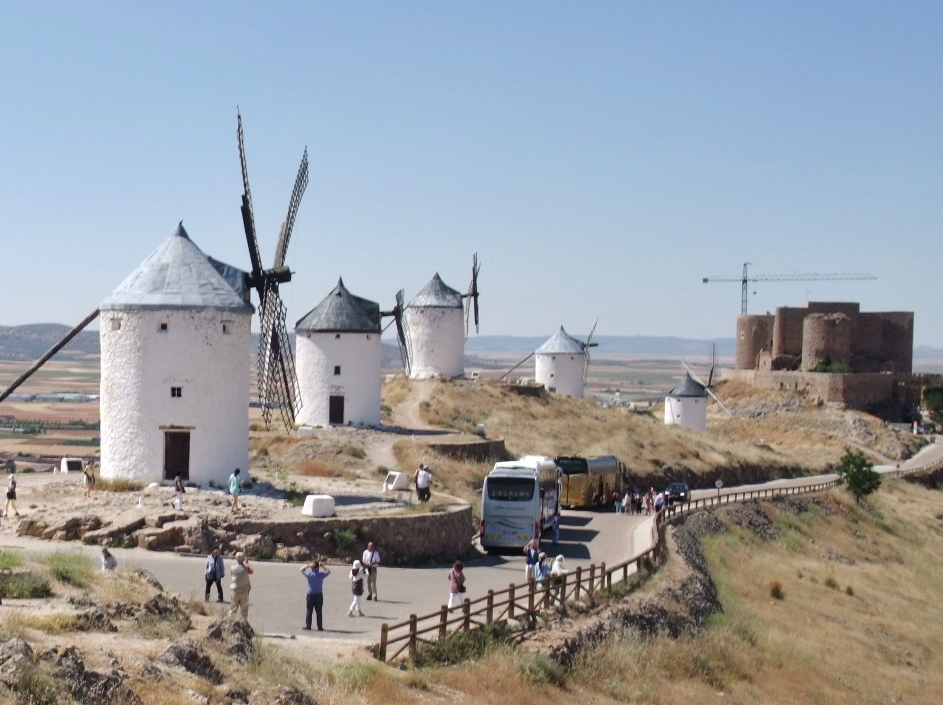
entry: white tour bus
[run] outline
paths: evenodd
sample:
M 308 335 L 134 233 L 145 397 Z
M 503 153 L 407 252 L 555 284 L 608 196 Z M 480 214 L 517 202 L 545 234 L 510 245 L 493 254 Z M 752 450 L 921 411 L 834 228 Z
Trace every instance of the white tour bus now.
M 482 515 L 480 531 L 480 543 L 485 550 L 504 548 L 522 548 L 533 538 L 540 538 L 544 530 L 551 526 L 553 516 L 559 512 L 560 470 L 552 460 L 545 456 L 525 456 L 518 461 L 497 462 L 484 481 L 482 491 Z

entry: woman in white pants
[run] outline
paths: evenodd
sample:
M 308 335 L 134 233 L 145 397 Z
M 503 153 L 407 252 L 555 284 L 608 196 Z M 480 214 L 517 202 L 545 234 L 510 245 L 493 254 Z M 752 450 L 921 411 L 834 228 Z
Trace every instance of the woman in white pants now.
M 348 612 L 348 616 L 364 616 L 361 610 L 361 600 L 364 590 L 364 585 L 366 581 L 366 574 L 360 560 L 355 560 L 352 565 L 352 569 L 350 573 L 351 586 L 353 595 L 353 599 Z
M 461 605 L 464 601 L 464 593 L 466 592 L 465 579 L 462 561 L 457 560 L 454 564 L 448 575 L 450 585 L 448 607 L 451 610 L 454 606 Z

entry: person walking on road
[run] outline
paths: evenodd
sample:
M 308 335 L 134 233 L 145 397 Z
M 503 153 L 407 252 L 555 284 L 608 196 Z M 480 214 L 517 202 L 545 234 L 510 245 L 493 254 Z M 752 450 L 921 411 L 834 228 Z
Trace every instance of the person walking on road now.
M 20 516 L 16 504 L 17 497 L 16 492 L 17 484 L 15 475 L 11 472 L 9 476 L 8 488 L 6 496 L 6 502 L 3 514 L 8 517 L 10 517 L 11 507 L 16 516 Z
M 374 542 L 368 542 L 367 548 L 363 553 L 361 561 L 367 575 L 366 585 L 367 589 L 367 600 L 378 600 L 377 585 L 377 574 L 380 563 L 380 553 L 376 550 Z
M 353 600 L 348 611 L 348 616 L 364 616 L 361 607 L 361 600 L 364 590 L 364 584 L 366 581 L 366 574 L 363 569 L 362 564 L 360 560 L 354 560 L 350 574 L 351 587 L 353 595 Z
M 232 497 L 231 512 L 236 512 L 239 508 L 239 497 L 241 493 L 242 481 L 240 477 L 241 470 L 237 467 L 229 478 L 229 492 Z
M 222 585 L 222 580 L 225 575 L 224 561 L 220 554 L 220 547 L 215 547 L 207 557 L 205 568 L 205 601 L 209 600 L 211 588 L 215 583 L 218 595 L 217 602 L 221 603 L 224 602 Z
M 255 572 L 249 564 L 248 558 L 241 551 L 235 554 L 236 563 L 231 568 L 232 581 L 230 587 L 232 595 L 229 616 L 235 616 L 239 614 L 243 620 L 247 620 L 249 607 L 249 594 L 251 590 L 250 576 Z
M 463 570 L 464 566 L 462 560 L 457 560 L 449 572 L 448 577 L 450 585 L 449 592 L 448 608 L 451 609 L 455 606 L 461 604 L 464 600 L 464 593 L 466 592 L 465 577 Z
M 300 571 L 308 581 L 306 601 L 306 613 L 304 630 L 311 630 L 312 618 L 312 612 L 316 612 L 316 623 L 318 631 L 323 631 L 322 613 L 323 609 L 323 581 L 329 576 L 331 571 L 326 566 L 322 568 L 319 561 L 315 560 L 301 567 Z

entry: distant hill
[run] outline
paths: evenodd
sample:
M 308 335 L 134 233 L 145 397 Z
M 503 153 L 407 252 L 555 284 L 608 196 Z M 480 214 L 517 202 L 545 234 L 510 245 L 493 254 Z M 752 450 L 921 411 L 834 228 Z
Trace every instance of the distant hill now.
M 594 351 L 596 356 L 613 355 L 678 356 L 705 356 L 709 354 L 710 343 L 716 343 L 716 353 L 718 357 L 733 357 L 735 353 L 735 338 L 694 339 L 666 336 L 594 336 L 593 341 L 599 344 Z M 465 350 L 471 354 L 490 352 L 529 353 L 534 351 L 548 340 L 549 336 L 537 337 L 503 336 L 479 336 L 467 338 Z M 572 334 L 575 339 L 585 340 L 585 335 Z
M 731 358 L 735 357 L 735 338 L 693 339 L 669 336 L 598 336 L 593 339 L 599 346 L 593 351 L 596 356 L 622 355 L 689 357 L 708 355 L 710 343 L 715 343 L 718 358 Z M 13 326 L 0 326 L 0 360 L 35 360 L 63 338 L 71 327 L 63 324 L 42 323 Z M 489 353 L 529 354 L 545 343 L 549 336 L 534 337 L 522 336 L 470 336 L 466 342 L 465 350 L 471 357 Z M 57 356 L 60 360 L 100 354 L 98 330 L 86 330 L 79 333 Z M 399 366 L 399 352 L 396 344 L 384 342 L 382 349 L 383 367 Z M 943 349 L 920 344 L 914 350 L 914 359 L 943 359 Z M 253 351 L 258 343 L 257 336 L 253 335 Z M 573 335 L 578 339 L 585 339 L 585 335 Z
M 60 341 L 71 330 L 71 326 L 60 324 L 44 323 L 13 326 L 0 326 L 0 359 L 9 360 L 35 360 Z M 57 353 L 57 359 L 75 359 L 100 354 L 99 334 L 98 330 L 83 330 L 65 348 Z

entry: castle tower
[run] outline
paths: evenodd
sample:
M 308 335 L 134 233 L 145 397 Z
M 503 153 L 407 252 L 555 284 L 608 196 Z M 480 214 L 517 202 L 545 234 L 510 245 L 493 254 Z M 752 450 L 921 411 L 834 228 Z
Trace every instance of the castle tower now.
M 223 485 L 235 467 L 248 468 L 248 410 L 250 378 L 250 325 L 253 308 L 246 300 L 243 272 L 212 261 L 190 240 L 182 225 L 101 303 L 101 475 L 107 479 L 125 479 L 144 484 L 172 480 L 178 474 L 194 483 Z
M 586 344 L 567 334 L 562 325 L 559 331 L 535 351 L 535 380 L 549 391 L 577 398 L 583 398 L 585 394 L 585 374 L 587 358 Z
M 437 377 L 457 378 L 464 374 L 464 349 L 465 335 L 462 294 L 447 286 L 437 272 L 432 279 L 406 307 L 404 315 L 409 338 L 411 362 L 410 377 L 414 379 L 425 379 Z
M 299 424 L 321 426 L 332 424 L 348 424 L 364 426 L 379 426 L 381 413 L 381 332 L 379 304 L 350 294 L 340 278 L 338 284 L 322 301 L 296 324 L 296 366 L 302 403 L 297 419 Z

